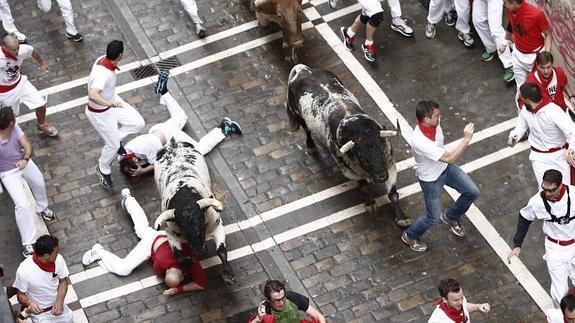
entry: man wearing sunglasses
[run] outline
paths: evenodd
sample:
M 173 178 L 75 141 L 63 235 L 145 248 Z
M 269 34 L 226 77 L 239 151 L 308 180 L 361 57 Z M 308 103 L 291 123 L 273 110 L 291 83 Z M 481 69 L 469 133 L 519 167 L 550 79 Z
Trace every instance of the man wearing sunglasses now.
M 575 186 L 562 184 L 562 175 L 560 171 L 553 169 L 548 169 L 543 175 L 541 187 L 542 191 L 534 195 L 525 207 L 520 210 L 517 227 L 513 240 L 514 247 L 507 257 L 509 264 L 513 256 L 519 256 L 521 247 L 530 225 L 535 219 L 543 220 L 543 231 L 546 236 L 545 241 L 545 258 L 551 280 L 551 286 L 550 293 L 556 305 L 560 303 L 561 299 L 568 293 L 568 278 L 575 278 L 575 204 Z
M 575 294 L 570 293 L 563 297 L 560 304 L 560 309 L 553 308 L 547 311 L 546 315 L 548 323 L 575 323 Z

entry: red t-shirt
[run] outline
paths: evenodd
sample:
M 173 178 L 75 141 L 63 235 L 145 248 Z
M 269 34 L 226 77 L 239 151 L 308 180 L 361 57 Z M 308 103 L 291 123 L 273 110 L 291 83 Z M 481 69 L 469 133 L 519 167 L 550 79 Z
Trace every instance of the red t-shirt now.
M 183 268 L 173 254 L 173 252 L 167 240 L 159 246 L 155 253 L 152 246 L 151 260 L 154 273 L 159 276 L 163 276 L 169 268 L 177 268 L 183 271 Z M 206 288 L 207 284 L 207 280 L 199 261 L 194 255 L 189 244 L 182 244 L 183 254 L 192 258 L 194 261 L 193 265 L 186 270 L 190 275 L 193 281 L 197 283 L 200 287 Z M 156 239 L 166 236 L 158 236 Z
M 525 83 L 534 83 L 538 85 L 543 95 L 547 95 L 553 102 L 559 106 L 566 112 L 567 107 L 566 103 L 564 99 L 563 91 L 566 86 L 568 82 L 566 75 L 561 67 L 553 67 L 556 75 L 556 85 L 551 85 L 552 77 L 551 75 L 548 79 L 544 79 L 542 75 L 538 72 L 536 68 L 527 76 Z M 537 78 L 542 81 L 540 83 Z
M 549 25 L 544 13 L 534 6 L 523 1 L 516 13 L 508 11 L 508 18 L 509 22 L 507 30 L 512 33 L 516 49 L 523 53 L 532 53 L 537 52 L 544 46 L 544 36 L 541 34 L 549 29 Z

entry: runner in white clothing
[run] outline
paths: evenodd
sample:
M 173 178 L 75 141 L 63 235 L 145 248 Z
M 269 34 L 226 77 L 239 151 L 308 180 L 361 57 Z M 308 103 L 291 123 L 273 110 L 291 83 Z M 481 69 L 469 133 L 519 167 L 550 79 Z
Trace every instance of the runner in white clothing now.
M 123 43 L 118 40 L 113 40 L 107 46 L 106 55 L 98 58 L 92 68 L 88 81 L 89 100 L 85 112 L 88 120 L 98 133 L 105 143 L 100 156 L 96 170 L 101 186 L 107 190 L 112 190 L 113 186 L 111 175 L 111 164 L 118 154 L 122 154 L 121 140 L 130 134 L 139 132 L 145 125 L 143 117 L 130 105 L 121 98 L 116 92 L 116 75 L 117 65 L 123 57 Z
M 185 141 L 193 144 L 202 155 L 209 153 L 215 146 L 225 139 L 225 135 L 237 134 L 241 134 L 241 129 L 239 124 L 226 117 L 222 121 L 220 125 L 212 130 L 204 136 L 197 142 L 187 134 L 181 130 L 186 124 L 187 117 L 184 111 L 177 101 L 172 97 L 167 88 L 168 72 L 163 70 L 159 75 L 159 80 L 155 88 L 155 92 L 162 95 L 159 103 L 167 106 L 170 116 L 168 120 L 162 123 L 157 124 L 151 127 L 148 134 L 140 135 L 131 140 L 124 146 L 124 150 L 118 158 L 121 172 L 130 176 L 137 177 L 153 171 L 157 153 L 163 146 L 173 138 L 177 141 Z
M 460 284 L 459 282 L 453 279 L 446 279 L 441 281 L 438 287 L 440 298 L 434 302 L 435 308 L 427 323 L 471 323 L 469 312 L 479 311 L 487 314 L 490 310 L 490 306 L 488 303 L 476 304 L 467 302 Z
M 542 180 L 544 172 L 549 169 L 556 169 L 563 174 L 563 184 L 570 184 L 572 179 L 570 164 L 564 159 L 564 154 L 568 152 L 571 153 L 572 149 L 566 150 L 568 144 L 573 148 L 573 134 L 575 130 L 573 122 L 566 116 L 564 111 L 560 107 L 553 103 L 548 96 L 543 96 L 538 85 L 533 83 L 525 83 L 520 88 L 521 97 L 524 102 L 525 106 L 520 112 L 518 119 L 516 128 L 510 132 L 508 142 L 509 146 L 514 146 L 517 141 L 529 130 L 529 135 L 528 139 L 531 146 L 531 152 L 529 157 L 539 187 L 541 187 Z
M 550 323 L 575 323 L 575 295 L 571 292 L 563 297 L 560 303 L 560 308 L 558 309 L 555 308 L 547 310 L 546 314 L 547 322 Z
M 199 17 L 197 4 L 195 0 L 180 0 L 181 3 L 188 14 L 194 23 L 195 24 L 196 34 L 197 34 L 199 38 L 204 38 L 206 35 L 205 29 L 202 25 L 203 22 L 201 18 Z
M 66 37 L 76 42 L 80 42 L 84 39 L 82 35 L 77 31 L 74 21 L 74 15 L 72 7 L 70 0 L 56 0 L 60 9 L 65 23 Z M 38 0 L 37 4 L 40 9 L 46 13 L 50 11 L 51 7 L 52 0 Z
M 551 281 L 550 295 L 557 306 L 561 299 L 567 294 L 569 286 L 567 281 L 575 279 L 575 220 L 575 186 L 562 184 L 562 175 L 560 171 L 555 169 L 548 169 L 542 177 L 542 191 L 531 197 L 527 205 L 520 210 L 516 231 L 513 240 L 514 249 L 508 255 L 509 264 L 512 257 L 520 254 L 523 241 L 532 222 L 538 219 L 543 221 L 543 231 L 546 236 L 545 243 L 545 258 Z
M 25 35 L 17 30 L 16 26 L 15 26 L 13 17 L 7 0 L 0 0 L 0 18 L 4 31 L 15 36 L 21 44 L 26 43 L 27 39 Z

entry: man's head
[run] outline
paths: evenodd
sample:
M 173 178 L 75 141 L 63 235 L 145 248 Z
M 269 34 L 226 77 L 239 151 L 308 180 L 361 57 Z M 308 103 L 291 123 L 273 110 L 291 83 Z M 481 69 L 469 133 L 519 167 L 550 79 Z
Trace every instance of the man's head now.
M 171 288 L 176 287 L 181 284 L 183 279 L 183 274 L 182 272 L 179 268 L 173 267 L 166 270 L 165 278 L 165 282 L 167 286 L 167 287 Z
M 440 117 L 440 113 L 439 106 L 436 102 L 432 101 L 422 101 L 417 104 L 416 110 L 416 117 L 418 121 L 426 126 L 431 127 L 435 127 L 439 125 Z
M 463 300 L 464 296 L 461 286 L 459 282 L 451 278 L 440 281 L 438 288 L 442 301 L 452 308 L 458 310 L 462 309 Z
M 57 256 L 60 250 L 59 246 L 59 242 L 57 238 L 53 236 L 47 235 L 43 235 L 37 239 L 34 245 L 34 251 L 37 257 L 43 262 L 55 262 Z
M 524 0 L 504 0 L 504 7 L 513 12 L 517 12 L 523 1 Z
M 540 89 L 538 85 L 534 83 L 524 83 L 520 88 L 520 95 L 523 100 L 528 111 L 531 111 L 535 109 L 539 103 L 541 103 L 543 97 Z
M 575 323 L 575 294 L 569 293 L 561 299 L 560 306 L 562 312 L 564 317 L 565 321 L 569 323 Z
M 15 117 L 12 108 L 9 106 L 5 106 L 0 108 L 0 130 L 4 130 L 10 128 L 14 125 L 15 121 Z
M 112 61 L 119 62 L 122 58 L 124 49 L 123 42 L 119 40 L 112 40 L 107 46 L 106 54 L 106 58 Z
M 127 176 L 131 176 L 134 171 L 138 169 L 140 161 L 139 160 L 134 154 L 126 154 L 128 155 L 122 157 L 119 162 L 120 170 L 123 174 Z
M 562 175 L 560 171 L 552 169 L 550 169 L 544 172 L 542 186 L 543 193 L 547 199 L 553 200 L 558 198 L 561 192 L 560 188 L 562 183 Z
M 264 295 L 269 303 L 270 307 L 276 311 L 284 311 L 285 289 L 285 284 L 277 280 L 270 280 L 265 283 L 264 289 Z
M 20 43 L 19 42 L 15 35 L 11 34 L 9 34 L 4 37 L 3 41 L 3 45 L 4 49 L 10 53 L 11 55 L 16 57 L 18 55 Z
M 554 61 L 553 57 L 551 53 L 546 51 L 539 52 L 536 58 L 536 66 L 538 71 L 543 77 L 547 79 L 548 78 L 552 75 L 553 69 L 553 65 Z

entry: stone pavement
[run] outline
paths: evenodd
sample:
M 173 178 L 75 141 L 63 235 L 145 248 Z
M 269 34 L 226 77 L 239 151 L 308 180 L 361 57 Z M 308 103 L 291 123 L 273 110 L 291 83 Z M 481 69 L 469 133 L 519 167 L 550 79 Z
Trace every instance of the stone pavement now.
M 357 188 L 300 206 L 289 204 L 347 181 L 325 158 L 306 150 L 304 133 L 287 134 L 285 109 L 286 81 L 290 66 L 283 61 L 280 40 L 268 42 L 261 38 L 279 30 L 276 26 L 256 27 L 178 54 L 177 58 L 182 65 L 194 62 L 198 65 L 170 79 L 170 88 L 189 116 L 187 132 L 197 137 L 212 129 L 225 115 L 240 122 L 245 135 L 227 139 L 207 156 L 216 191 L 228 193 L 222 218 L 226 225 L 270 215 L 265 224 L 241 225 L 242 229 L 227 236 L 228 247 L 238 257 L 231 262 L 240 283 L 226 287 L 220 279 L 220 266 L 207 267 L 209 290 L 169 297 L 161 296 L 164 286 L 146 280 L 154 274 L 145 263 L 127 278 L 104 273 L 84 280 L 83 273 L 96 273 L 94 264 L 85 272 L 80 259 L 96 241 L 122 257 L 138 242 L 129 219 L 120 206 L 119 189 L 129 186 L 152 222 L 159 211 L 159 199 L 150 176 L 131 184 L 114 169 L 115 193 L 104 192 L 97 184 L 94 168 L 102 143 L 78 106 L 50 116 L 62 131 L 57 140 L 36 134 L 33 121 L 20 124 L 34 144 L 34 159 L 45 174 L 50 200 L 59 218 L 48 224 L 49 232 L 61 239 L 77 299 L 70 307 L 84 312 L 88 322 L 244 322 L 246 314 L 261 302 L 261 284 L 270 278 L 287 279 L 291 288 L 306 295 L 332 322 L 424 322 L 431 311 L 438 281 L 449 276 L 460 280 L 470 301 L 492 303 L 490 315 L 473 314 L 474 322 L 532 322 L 545 320 L 542 312 L 474 226 L 464 219 L 469 235 L 464 239 L 456 239 L 440 224 L 423 237 L 431 245 L 428 253 L 414 254 L 399 241 L 401 231 L 392 223 L 388 206 L 383 206 L 374 214 L 361 212 L 336 223 L 307 230 L 308 226 L 335 214 L 349 214 L 348 210 L 363 201 Z M 470 51 L 457 40 L 455 30 L 439 24 L 436 40 L 424 38 L 425 10 L 417 0 L 403 2 L 403 16 L 415 28 L 415 38 L 409 40 L 390 30 L 388 13 L 377 34 L 378 56 L 376 64 L 366 63 L 357 49 L 353 54 L 408 122 L 414 120 L 415 104 L 422 99 L 436 99 L 442 107 L 442 125 L 448 142 L 458 139 L 466 122 L 473 121 L 478 131 L 495 126 L 516 116 L 512 101 L 514 88 L 503 85 L 500 62 L 483 63 L 478 59 L 483 49 L 479 43 Z M 50 64 L 51 74 L 44 74 L 30 61 L 23 68 L 40 90 L 87 76 L 94 59 L 105 52 L 105 44 L 113 38 L 128 39 L 123 65 L 197 41 L 190 19 L 177 1 L 73 1 L 78 29 L 87 37 L 80 45 L 66 40 L 57 3 L 48 14 L 41 13 L 33 0 L 10 1 L 18 28 L 27 35 L 31 44 L 41 51 Z M 483 192 L 476 205 L 509 244 L 514 231 L 518 210 L 537 189 L 525 151 L 470 173 Z M 390 128 L 396 120 L 388 120 L 358 80 L 316 28 L 304 31 L 306 43 L 300 59 L 307 65 L 331 70 L 354 92 L 368 113 Z M 200 15 L 204 17 L 209 36 L 255 21 L 244 1 L 199 2 Z M 10 281 L 21 258 L 11 203 L 6 194 L 0 196 L 3 247 L 0 257 Z M 136 86 L 121 95 L 146 118 L 146 129 L 168 117 L 150 85 Z M 535 225 L 527 237 L 521 258 L 546 291 L 549 285 L 543 254 L 542 231 Z M 461 166 L 505 147 L 506 131 L 471 145 L 460 162 Z M 50 95 L 49 106 L 86 96 L 85 85 L 80 83 Z M 402 199 L 406 213 L 415 218 L 424 208 L 419 191 Z M 404 138 L 393 138 L 395 157 L 398 162 L 412 157 Z M 398 188 L 418 187 L 411 168 L 399 173 Z M 212 55 L 260 38 L 257 46 L 225 57 Z M 352 23 L 355 12 L 327 22 L 337 34 L 340 26 Z M 134 79 L 130 73 L 122 73 L 118 84 L 133 84 Z M 319 1 L 314 6 L 324 16 L 334 11 Z M 355 3 L 351 0 L 338 3 L 339 10 Z M 216 255 L 212 245 L 208 256 Z M 445 194 L 444 205 L 452 200 Z M 197 63 L 216 57 L 207 64 Z M 272 245 L 257 243 L 272 240 Z M 284 214 L 273 219 L 274 212 Z M 287 238 L 286 232 L 297 232 Z M 33 16 L 34 24 L 26 23 Z

